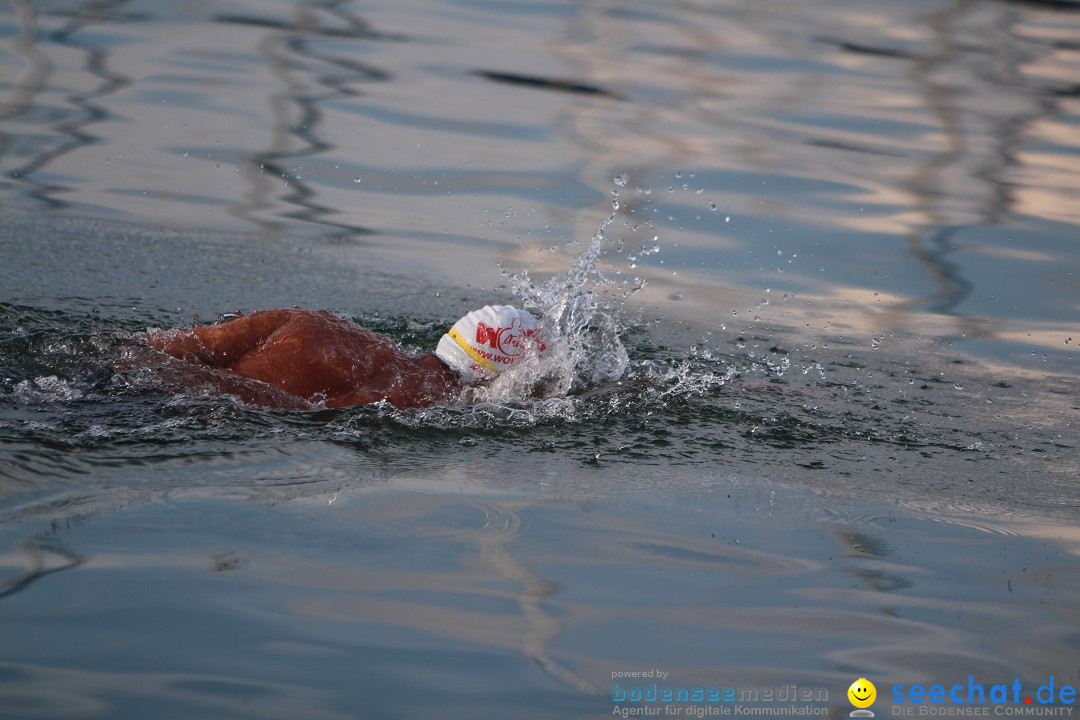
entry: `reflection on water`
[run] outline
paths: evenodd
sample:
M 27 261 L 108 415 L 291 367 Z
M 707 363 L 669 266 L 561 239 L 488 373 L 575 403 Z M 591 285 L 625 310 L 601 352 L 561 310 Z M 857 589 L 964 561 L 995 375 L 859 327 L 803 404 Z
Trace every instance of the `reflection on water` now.
M 326 27 L 315 8 L 300 6 L 291 22 L 251 16 L 222 15 L 214 18 L 215 22 L 270 30 L 256 44 L 257 52 L 263 57 L 282 89 L 266 99 L 273 121 L 269 147 L 245 161 L 251 177 L 250 204 L 232 211 L 239 217 L 249 220 L 264 230 L 278 230 L 278 223 L 260 219 L 260 215 L 272 206 L 278 178 L 282 178 L 290 189 L 279 200 L 299 208 L 282 213 L 282 217 L 339 227 L 352 234 L 368 234 L 364 227 L 334 222 L 329 218 L 336 213 L 334 208 L 319 203 L 316 188 L 302 179 L 302 159 L 316 157 L 335 149 L 319 132 L 322 124 L 321 104 L 327 99 L 359 96 L 362 83 L 390 81 L 391 77 L 385 70 L 357 59 L 340 54 L 318 42 L 319 37 L 374 41 L 403 41 L 407 38 L 376 32 L 342 2 L 327 2 L 318 6 L 336 26 Z M 309 78 L 318 85 L 308 85 Z
M 134 718 L 141 702 L 165 702 L 179 711 L 199 706 L 236 717 L 287 717 L 305 702 L 304 717 L 350 717 L 350 707 L 378 715 L 421 716 L 440 707 L 453 714 L 466 707 L 484 717 L 534 717 L 537 707 L 554 717 L 610 716 L 611 672 L 660 666 L 676 685 L 778 686 L 789 683 L 827 688 L 830 710 L 844 706 L 842 690 L 854 674 L 870 674 L 900 683 L 939 681 L 961 674 L 1038 683 L 1069 664 L 1072 636 L 1061 620 L 1072 612 L 1066 558 L 1036 541 L 906 513 L 868 514 L 880 506 L 863 503 L 862 514 L 811 519 L 813 500 L 797 493 L 732 485 L 697 497 L 654 498 L 538 496 L 526 501 L 497 493 L 478 496 L 366 488 L 346 481 L 333 493 L 313 491 L 282 505 L 265 486 L 249 500 L 183 492 L 167 498 L 116 496 L 112 505 L 52 531 L 58 542 L 80 548 L 87 558 L 80 569 L 5 595 L 6 614 L 23 619 L 7 631 L 0 693 L 28 714 L 55 717 L 90 711 Z M 16 551 L 20 535 L 36 523 L 33 512 L 4 518 L 0 566 L 8 577 L 37 561 L 32 550 Z M 144 628 L 164 654 L 129 639 L 134 628 Z M 1037 656 L 1020 651 L 1034 635 L 1041 640 Z
M 61 207 L 65 204 L 55 196 L 68 189 L 63 184 L 48 180 L 51 166 L 66 155 L 100 140 L 92 132 L 91 126 L 109 120 L 109 114 L 98 101 L 130 84 L 131 79 L 111 72 L 107 67 L 108 48 L 84 45 L 76 36 L 79 31 L 110 18 L 116 8 L 126 4 L 126 0 L 99 3 L 65 22 L 62 26 L 47 33 L 48 41 L 66 49 L 75 50 L 84 55 L 83 68 L 92 78 L 93 89 L 66 94 L 64 100 L 72 108 L 66 113 L 57 113 L 55 108 L 36 107 L 40 95 L 53 94 L 48 83 L 56 69 L 55 65 L 39 47 L 43 37 L 35 9 L 26 0 L 12 0 L 20 32 L 9 45 L 29 66 L 13 87 L 13 98 L 0 109 L 0 121 L 27 115 L 34 117 L 43 113 L 49 120 L 52 134 L 44 143 L 40 134 L 25 138 L 0 134 L 0 155 L 20 157 L 19 165 L 7 172 L 8 176 L 27 185 L 30 196 L 50 207 Z
M 672 89 L 673 77 L 694 90 L 680 95 L 641 93 L 633 121 L 599 125 L 592 136 L 604 135 L 615 156 L 663 170 L 681 165 L 690 171 L 673 188 L 717 190 L 708 168 L 717 165 L 743 171 L 745 183 L 726 187 L 720 206 L 781 221 L 756 224 L 751 233 L 722 227 L 722 235 L 738 234 L 741 258 L 722 258 L 774 290 L 791 288 L 821 303 L 823 286 L 808 273 L 819 268 L 838 284 L 832 296 L 857 295 L 847 306 L 862 333 L 887 333 L 901 327 L 959 338 L 1000 338 L 1001 316 L 1014 316 L 1017 307 L 1039 303 L 1026 329 L 1048 320 L 1060 330 L 1034 342 L 1061 351 L 1072 327 L 1060 303 L 1021 298 L 1012 288 L 1045 286 L 1045 281 L 1027 281 L 1030 264 L 1053 255 L 1074 260 L 1066 239 L 1076 231 L 1059 229 L 1052 254 L 1026 254 L 1012 237 L 1008 248 L 983 228 L 1025 226 L 1025 216 L 1076 225 L 1070 195 L 1076 188 L 1075 174 L 1065 181 L 1072 191 L 1060 192 L 1060 173 L 1020 173 L 1043 162 L 1031 154 L 1051 117 L 1072 125 L 1076 115 L 1060 98 L 1070 96 L 1072 83 L 1045 77 L 1048 64 L 1076 62 L 1067 49 L 1076 36 L 1075 16 L 1026 14 L 998 4 L 951 2 L 833 12 L 829 26 L 807 17 L 823 11 L 818 3 L 780 16 L 769 10 L 695 7 L 701 22 L 656 30 L 655 16 L 637 24 L 596 17 L 594 31 L 630 56 L 661 57 L 661 63 L 607 63 L 602 70 L 638 87 Z M 709 214 L 694 233 L 687 208 L 668 214 L 671 204 L 660 213 L 667 235 L 699 245 L 698 257 L 713 260 Z M 768 190 L 789 178 L 842 178 L 852 192 L 827 194 Z M 769 252 L 804 257 L 794 268 L 768 258 Z M 986 256 L 1006 258 L 1009 269 L 988 266 Z M 861 287 L 892 297 L 860 300 Z M 789 322 L 819 321 L 788 312 Z M 709 25 L 710 15 L 720 15 L 728 22 Z M 830 226 L 852 231 L 823 235 Z M 863 268 L 845 267 L 848 256 Z M 732 25 L 754 30 L 735 34 Z M 998 276 L 1014 272 L 1007 284 Z M 867 308 L 874 317 L 857 318 Z
M 539 270 L 544 260 L 532 251 L 588 236 L 600 219 L 610 178 L 627 172 L 634 186 L 655 192 L 640 211 L 651 214 L 664 252 L 635 269 L 654 283 L 653 303 L 676 296 L 713 326 L 729 308 L 716 308 L 717 286 L 737 295 L 795 292 L 812 310 L 772 310 L 767 320 L 818 336 L 832 331 L 814 315 L 824 312 L 862 336 L 905 331 L 949 338 L 976 352 L 1007 352 L 1015 362 L 1027 347 L 1058 361 L 1075 333 L 1075 285 L 1064 268 L 1076 266 L 1076 97 L 1078 16 L 1068 4 L 937 2 L 852 6 L 824 0 L 781 13 L 751 3 L 685 3 L 674 7 L 585 5 L 497 6 L 475 3 L 358 6 L 345 0 L 165 7 L 133 0 L 56 5 L 44 10 L 21 0 L 12 3 L 0 62 L 11 69 L 0 107 L 1 157 L 9 206 L 67 208 L 81 214 L 107 214 L 148 223 L 358 240 L 373 235 L 404 260 L 445 273 L 452 284 L 496 284 L 491 248 Z
M 21 573 L 7 577 L 0 586 L 0 600 L 13 594 L 27 590 L 30 586 L 51 574 L 80 567 L 87 559 L 65 548 L 61 542 L 62 531 L 67 529 L 66 524 L 54 523 L 47 529 L 23 540 L 21 544 L 25 559 L 25 568 Z
M 764 3 L 736 0 L 667 3 L 285 0 L 162 3 L 149 0 L 0 0 L 0 593 L 5 617 L 0 705 L 30 717 L 189 715 L 308 718 L 444 716 L 458 707 L 489 717 L 608 717 L 611 671 L 662 666 L 681 684 L 826 685 L 839 715 L 843 689 L 857 676 L 926 683 L 963 675 L 1041 683 L 1068 673 L 1077 649 L 1075 371 L 1077 320 L 1080 11 L 1065 0 Z M 143 373 L 116 370 L 116 359 L 147 325 L 176 326 L 222 312 L 295 304 L 336 310 L 421 351 L 465 310 L 511 295 L 506 279 L 564 274 L 612 209 L 619 205 L 595 259 L 616 289 L 645 288 L 626 311 L 627 374 L 616 382 L 589 382 L 566 398 L 401 413 L 382 406 L 301 414 L 258 410 L 221 397 L 171 396 Z
M 915 209 L 924 219 L 923 227 L 909 237 L 913 257 L 924 264 L 941 287 L 933 296 L 918 300 L 912 307 L 924 305 L 935 312 L 954 314 L 973 289 L 973 282 L 964 276 L 963 268 L 949 258 L 958 252 L 957 234 L 972 227 L 1004 225 L 1016 214 L 1058 216 L 1068 203 L 1052 202 L 1034 212 L 1022 205 L 1010 177 L 1023 163 L 1024 146 L 1040 121 L 1065 114 L 1058 99 L 1068 88 L 1046 86 L 1025 76 L 1025 68 L 1040 61 L 1053 50 L 1024 41 L 1026 18 L 1008 6 L 996 8 L 960 1 L 926 14 L 926 22 L 934 40 L 935 52 L 912 58 L 910 76 L 942 130 L 944 147 L 915 170 L 905 183 L 916 198 Z M 952 188 L 969 179 L 975 183 L 969 207 L 954 205 Z M 981 31 L 994 53 L 972 52 L 972 31 Z M 986 331 L 985 324 L 972 317 L 962 321 L 965 334 L 977 336 Z M 997 107 L 986 109 L 982 100 L 970 101 L 970 96 L 995 97 Z

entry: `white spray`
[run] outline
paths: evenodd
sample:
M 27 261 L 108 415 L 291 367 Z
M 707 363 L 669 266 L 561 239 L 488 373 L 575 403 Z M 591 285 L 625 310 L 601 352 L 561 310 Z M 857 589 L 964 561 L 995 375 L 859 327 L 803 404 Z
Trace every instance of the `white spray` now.
M 645 286 L 643 281 L 637 281 L 631 290 L 619 293 L 622 282 L 606 274 L 599 263 L 607 239 L 604 233 L 615 220 L 619 209 L 618 192 L 612 192 L 612 213 L 597 228 L 585 249 L 573 258 L 567 271 L 553 276 L 541 283 L 534 281 L 526 269 L 515 273 L 503 271 L 521 305 L 535 315 L 543 329 L 543 338 L 549 347 L 541 358 L 534 352 L 487 386 L 470 390 L 468 400 L 470 404 L 564 397 L 570 392 L 619 379 L 627 369 L 629 358 L 619 335 L 623 329 L 622 310 L 627 298 Z

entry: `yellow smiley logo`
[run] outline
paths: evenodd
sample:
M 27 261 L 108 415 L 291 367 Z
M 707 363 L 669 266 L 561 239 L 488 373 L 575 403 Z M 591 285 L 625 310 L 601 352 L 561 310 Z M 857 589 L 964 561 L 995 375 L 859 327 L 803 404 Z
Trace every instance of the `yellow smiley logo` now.
M 876 698 L 876 688 L 871 682 L 864 678 L 861 678 L 852 683 L 848 690 L 848 698 L 852 705 L 858 708 L 867 708 L 873 704 Z

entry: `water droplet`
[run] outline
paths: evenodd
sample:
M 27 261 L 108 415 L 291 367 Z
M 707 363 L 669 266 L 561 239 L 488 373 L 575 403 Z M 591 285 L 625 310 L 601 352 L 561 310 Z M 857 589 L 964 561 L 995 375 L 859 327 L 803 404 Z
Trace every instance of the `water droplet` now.
M 717 211 L 717 206 L 715 202 L 710 202 L 708 205 L 709 209 L 713 211 Z
M 619 187 L 626 187 L 629 180 L 628 174 L 623 173 L 615 177 L 612 181 Z
M 731 217 L 726 215 L 725 220 L 726 223 L 731 221 Z
M 353 180 L 354 183 L 360 183 L 362 180 L 363 179 L 359 177 L 355 177 Z
M 1065 346 L 1066 345 L 1069 345 L 1072 341 L 1072 340 L 1071 336 L 1064 341 Z

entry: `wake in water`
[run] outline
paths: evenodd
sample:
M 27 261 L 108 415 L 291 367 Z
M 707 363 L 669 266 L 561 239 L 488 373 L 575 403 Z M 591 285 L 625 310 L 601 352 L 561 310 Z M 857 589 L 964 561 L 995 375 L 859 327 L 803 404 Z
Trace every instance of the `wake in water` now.
M 384 402 L 354 411 L 394 417 L 410 425 L 455 426 L 466 416 L 472 416 L 463 424 L 503 422 L 518 426 L 552 419 L 573 420 L 580 416 L 582 402 L 594 407 L 593 398 L 605 398 L 599 403 L 613 413 L 634 404 L 709 392 L 730 380 L 736 370 L 707 353 L 674 358 L 653 352 L 647 358 L 632 362 L 623 338 L 636 330 L 625 318 L 628 299 L 645 287 L 645 280 L 622 273 L 626 267 L 633 269 L 638 256 L 660 250 L 651 223 L 623 223 L 628 231 L 615 236 L 613 229 L 620 218 L 629 220 L 635 208 L 622 209 L 617 188 L 611 195 L 611 211 L 590 236 L 585 247 L 568 261 L 567 269 L 539 282 L 525 269 L 503 272 L 516 298 L 514 303 L 531 311 L 543 327 L 546 353 L 527 352 L 525 359 L 487 385 L 466 388 L 451 406 L 402 411 Z M 58 344 L 65 348 L 95 346 L 95 360 L 76 350 L 63 353 L 67 363 L 100 371 L 102 362 L 116 372 L 108 384 L 119 395 L 161 392 L 182 393 L 191 402 L 200 395 L 223 395 L 215 385 L 170 382 L 169 374 L 129 359 L 130 353 L 146 353 L 144 334 L 114 331 L 73 340 L 69 337 Z M 77 375 L 38 373 L 11 383 L 9 399 L 19 404 L 44 405 L 96 397 Z M 402 338 L 400 328 L 373 327 L 398 341 L 430 347 L 444 329 L 433 323 L 426 337 Z M 48 335 L 62 330 L 50 323 L 26 336 L 24 327 L 11 328 L 28 342 L 26 350 L 44 345 L 31 339 L 39 332 Z M 636 250 L 629 248 L 628 240 L 644 229 L 649 240 Z M 13 338 L 7 349 L 17 355 L 23 341 Z M 628 178 L 620 175 L 615 184 L 623 189 Z M 31 351 L 23 360 L 38 354 Z M 53 340 L 43 346 L 59 345 Z
M 355 466 L 416 468 L 422 474 L 435 467 L 501 466 L 507 455 L 528 455 L 530 462 L 507 475 L 504 482 L 530 484 L 545 464 L 561 475 L 569 463 L 632 466 L 627 475 L 639 479 L 641 466 L 687 466 L 708 468 L 713 477 L 726 472 L 811 477 L 814 487 L 851 478 L 880 477 L 879 489 L 892 478 L 946 477 L 964 491 L 1024 473 L 1035 458 L 1053 458 L 1053 467 L 1030 468 L 1047 479 L 1024 497 L 1050 506 L 1075 495 L 1075 454 L 1066 435 L 1073 395 L 1047 393 L 1038 383 L 1027 385 L 929 355 L 924 346 L 916 360 L 878 350 L 801 345 L 797 336 L 769 330 L 722 333 L 665 347 L 662 331 L 632 316 L 628 300 L 644 285 L 625 270 L 656 243 L 652 227 L 621 222 L 636 215 L 614 195 L 612 210 L 564 270 L 542 280 L 527 270 L 506 274 L 518 304 L 531 310 L 555 338 L 553 351 L 452 405 L 404 411 L 385 404 L 294 412 L 244 405 L 238 398 L 169 387 L 160 375 L 144 370 L 114 371 L 116 359 L 135 344 L 148 319 L 171 324 L 176 318 L 167 311 L 126 307 L 111 314 L 0 303 L 0 447 L 0 475 L 15 479 L 0 485 L 0 497 L 18 485 L 35 491 L 53 482 L 84 486 L 87 476 L 125 489 L 140 484 L 289 487 L 355 474 Z M 431 349 L 446 330 L 445 321 L 362 317 L 358 321 L 405 347 Z M 983 459 L 1011 461 L 1014 474 L 984 472 Z M 235 462 L 216 474 L 192 457 Z M 343 450 L 341 468 L 322 467 L 334 449 Z M 1040 397 L 1037 420 L 1023 424 L 1032 406 L 1029 397 Z M 147 473 L 149 467 L 168 467 L 168 473 Z
M 575 255 L 567 258 L 565 269 L 540 279 L 529 268 L 503 271 L 514 296 L 513 304 L 530 310 L 542 325 L 549 350 L 541 356 L 534 353 L 486 386 L 469 388 L 441 403 L 443 407 L 421 415 L 425 422 L 441 423 L 439 415 L 474 410 L 482 416 L 558 415 L 567 419 L 579 398 L 637 385 L 652 390 L 690 382 L 712 386 L 729 371 L 715 372 L 711 362 L 703 373 L 696 358 L 674 357 L 652 352 L 633 361 L 625 341 L 640 330 L 627 320 L 627 301 L 646 284 L 631 273 L 639 256 L 659 250 L 650 222 L 630 223 L 643 208 L 627 204 L 620 208 L 620 194 L 629 179 L 620 175 L 612 193 L 610 211 L 591 234 L 570 244 L 582 243 Z M 93 395 L 79 377 L 79 372 L 113 370 L 117 376 L 110 385 L 121 392 L 181 394 L 189 400 L 212 395 L 230 403 L 230 391 L 255 406 L 284 407 L 288 405 L 259 402 L 254 394 L 231 391 L 222 383 L 187 376 L 183 363 L 171 374 L 144 357 L 153 352 L 145 348 L 146 313 L 119 321 L 96 323 L 98 330 L 71 336 L 72 324 L 86 325 L 79 317 L 41 316 L 34 308 L 11 307 L 10 322 L 0 317 L 0 330 L 11 335 L 6 348 L 0 348 L 0 363 L 11 366 L 9 399 L 22 405 L 72 401 Z M 407 319 L 390 322 L 358 318 L 360 323 L 408 348 L 431 351 L 446 328 L 440 322 L 418 332 L 403 329 L 400 323 L 418 325 Z M 380 414 L 402 414 L 384 403 L 377 408 Z M 300 406 L 318 411 L 318 400 Z M 119 325 L 137 324 L 138 330 L 123 328 Z M 200 368 L 209 377 L 216 368 Z M 637 249 L 637 238 L 648 240 Z M 78 372 L 63 372 L 65 364 Z

